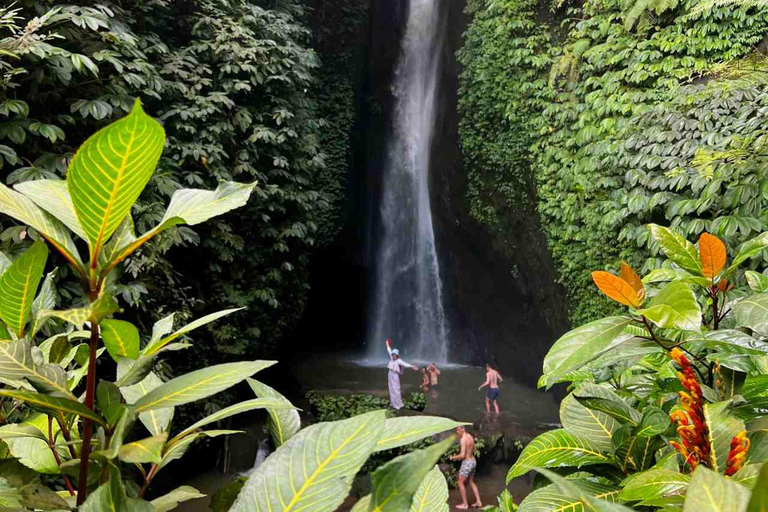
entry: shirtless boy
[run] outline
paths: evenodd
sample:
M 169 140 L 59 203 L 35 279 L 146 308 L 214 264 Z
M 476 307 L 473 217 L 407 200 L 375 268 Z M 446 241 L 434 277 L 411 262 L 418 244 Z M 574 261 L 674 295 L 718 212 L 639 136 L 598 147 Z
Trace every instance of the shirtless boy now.
M 462 504 L 456 506 L 455 508 L 464 510 L 469 508 L 465 484 L 467 479 L 477 501 L 471 505 L 474 508 L 482 508 L 482 504 L 477 486 L 474 480 L 476 468 L 476 460 L 474 457 L 474 439 L 468 432 L 467 434 L 465 427 L 461 426 L 456 428 L 457 435 L 459 436 L 461 449 L 459 454 L 450 457 L 451 460 L 462 460 L 459 472 L 458 485 L 462 500 Z
M 495 413 L 499 415 L 499 407 L 498 403 L 499 393 L 499 383 L 503 381 L 503 380 L 499 373 L 488 364 L 485 365 L 486 373 L 486 381 L 477 389 L 479 390 L 489 385 L 489 388 L 486 399 L 486 413 L 490 412 L 490 404 L 493 402 Z

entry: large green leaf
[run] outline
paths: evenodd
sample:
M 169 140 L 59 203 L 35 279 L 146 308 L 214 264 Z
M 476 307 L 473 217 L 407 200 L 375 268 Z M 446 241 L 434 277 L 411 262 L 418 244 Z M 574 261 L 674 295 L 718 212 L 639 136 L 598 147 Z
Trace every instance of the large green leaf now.
M 666 256 L 681 268 L 695 275 L 699 276 L 703 275 L 698 252 L 693 244 L 675 232 L 668 228 L 653 224 L 648 226 L 653 237 L 659 245 Z
M 587 324 L 572 330 L 556 341 L 544 359 L 543 368 L 543 375 L 539 382 L 539 386 L 544 386 L 548 388 L 560 381 L 569 373 L 578 369 L 612 348 L 627 340 L 631 336 L 622 334 L 626 328 L 632 321 L 631 317 L 608 317 Z
M 48 255 L 48 249 L 44 242 L 38 241 L 15 261 L 12 264 L 0 278 L 0 319 L 20 338 L 24 336 L 25 327 L 30 318 L 34 299 L 43 274 Z
M 583 405 L 593 410 L 602 412 L 618 420 L 622 423 L 628 423 L 632 425 L 637 425 L 642 418 L 642 414 L 634 408 L 629 405 L 618 395 L 610 389 L 606 387 L 591 383 L 587 383 L 582 385 L 573 392 L 573 396 Z
M 757 430 L 755 431 L 749 432 L 748 436 L 751 442 L 747 460 L 751 463 L 764 463 L 768 462 L 768 430 Z
M 683 512 L 742 512 L 746 509 L 749 498 L 749 492 L 746 488 L 715 472 L 700 464 L 694 472 L 692 480 L 687 490 Z
M 188 324 L 167 336 L 161 337 L 156 340 L 153 338 L 147 346 L 142 350 L 142 354 L 149 356 L 157 354 L 163 348 L 176 339 L 196 329 L 223 317 L 241 310 L 244 308 L 235 308 L 220 311 L 207 315 Z M 171 328 L 172 326 L 172 316 L 171 318 Z
M 657 436 L 649 436 L 637 435 L 634 429 L 629 423 L 618 428 L 615 433 L 612 440 L 614 455 L 622 470 L 626 473 L 633 469 L 639 471 L 649 468 L 652 464 L 654 455 L 659 448 L 665 443 Z
M 710 452 L 713 470 L 723 472 L 725 471 L 727 457 L 730 450 L 730 444 L 734 436 L 745 429 L 744 422 L 733 415 L 730 409 L 731 400 L 711 404 L 705 403 L 703 409 L 706 424 L 709 430 Z
M 154 508 L 154 512 L 169 512 L 177 507 L 181 503 L 189 500 L 203 498 L 207 495 L 201 494 L 198 490 L 190 486 L 181 486 L 164 495 L 153 500 L 151 503 Z
M 413 417 L 392 418 L 387 420 L 382 435 L 377 443 L 375 451 L 381 451 L 391 449 L 410 444 L 430 436 L 453 429 L 461 425 L 466 425 L 466 423 L 456 422 L 448 418 L 425 416 Z
M 435 466 L 424 478 L 421 482 L 413 497 L 409 512 L 448 512 L 449 508 L 447 503 L 449 494 L 446 480 L 442 472 L 439 467 Z
M 27 181 L 15 185 L 14 188 L 29 198 L 38 206 L 56 218 L 82 239 L 87 239 L 86 235 L 81 226 L 78 220 L 66 181 L 55 179 L 45 179 L 41 180 Z
M 724 329 L 705 333 L 702 338 L 695 338 L 691 339 L 692 346 L 698 349 L 704 348 L 716 350 L 721 353 L 729 353 L 761 356 L 768 354 L 768 343 L 763 342 L 735 329 Z
M 186 428 L 174 438 L 177 439 L 202 428 L 208 425 L 242 413 L 258 409 L 279 410 L 295 410 L 296 408 L 287 401 L 283 401 L 278 398 L 259 398 L 241 402 L 217 411 L 214 413 Z
M 101 335 L 107 350 L 110 355 L 117 362 L 121 356 L 131 359 L 135 359 L 139 356 L 140 342 L 140 338 L 138 330 L 134 325 L 129 322 L 115 319 L 104 319 L 101 323 Z
M 0 389 L 0 396 L 4 396 L 10 398 L 22 401 L 34 408 L 58 413 L 78 415 L 83 418 L 87 418 L 100 424 L 105 425 L 104 420 L 93 411 L 81 403 L 71 399 L 60 397 L 49 396 L 38 393 Z
M 590 441 L 574 435 L 563 429 L 556 429 L 542 434 L 533 439 L 523 450 L 515 464 L 510 469 L 507 475 L 507 482 L 537 467 L 556 467 L 565 466 L 580 467 L 592 464 L 602 464 L 611 462 L 611 457 L 603 453 Z
M 209 431 L 198 431 L 183 437 L 180 440 L 167 443 L 166 447 L 163 453 L 162 460 L 158 467 L 162 468 L 171 462 L 180 459 L 194 442 L 199 439 L 206 437 L 211 438 L 226 435 L 241 434 L 245 432 L 237 430 L 211 430 Z
M 560 404 L 560 419 L 563 426 L 569 433 L 590 441 L 602 452 L 610 452 L 612 436 L 618 425 L 618 421 L 608 414 L 596 410 L 592 410 L 584 406 L 572 395 L 568 395 Z
M 768 464 L 763 466 L 753 490 L 752 495 L 748 504 L 747 512 L 768 512 Z
M 153 436 L 158 435 L 168 430 L 174 414 L 174 407 L 165 407 L 146 411 L 139 414 L 139 419 Z M 164 384 L 162 380 L 154 373 L 150 372 L 142 381 L 134 385 L 121 387 L 120 391 L 128 404 L 133 404 L 153 390 Z
M 33 438 L 42 440 L 47 442 L 47 437 L 40 429 L 35 426 L 28 424 L 8 424 L 6 425 L 0 426 L 0 440 L 20 438 Z
M 254 361 L 250 362 L 228 363 L 214 366 L 191 372 L 173 379 L 154 389 L 134 403 L 134 410 L 139 413 L 156 409 L 184 404 L 205 398 L 224 390 L 244 380 L 259 371 L 275 364 L 275 361 Z
M 269 417 L 269 427 L 271 436 L 275 446 L 281 446 L 300 430 L 300 417 L 297 410 L 291 409 L 268 409 Z M 290 401 L 281 394 L 269 386 L 253 379 L 246 379 L 249 385 L 257 396 L 261 398 L 273 398 L 290 405 Z
M 25 466 L 39 473 L 48 474 L 59 474 L 59 468 L 48 444 L 47 438 L 48 434 L 48 418 L 45 414 L 34 413 L 28 417 L 24 423 L 16 425 L 11 425 L 0 427 L 5 433 L 25 431 L 38 430 L 39 436 L 25 436 L 5 437 L 3 441 L 8 446 L 11 456 L 17 459 Z M 52 433 L 55 440 L 59 430 L 58 423 L 52 422 Z M 68 456 L 63 447 L 57 447 L 57 451 L 62 459 Z
M 192 189 L 183 189 L 175 191 L 167 210 L 158 225 L 138 238 L 134 235 L 131 227 L 130 235 L 126 230 L 119 244 L 113 245 L 110 251 L 112 256 L 104 270 L 105 273 L 121 262 L 131 254 L 139 247 L 158 234 L 171 227 L 179 224 L 196 225 L 240 207 L 246 204 L 256 184 L 244 184 L 232 182 L 222 182 L 215 191 Z
M 0 509 L 9 509 L 13 510 L 18 509 L 22 506 L 20 499 L 21 498 L 19 489 L 11 486 L 5 478 L 0 477 Z
M 646 500 L 664 497 L 668 495 L 677 494 L 683 492 L 692 479 L 689 475 L 666 469 L 651 469 L 630 476 L 622 482 L 623 489 L 619 497 L 624 501 L 636 501 L 641 502 Z
M 541 468 L 536 468 L 536 471 L 540 473 L 550 480 L 561 493 L 566 496 L 579 499 L 584 507 L 591 512 L 634 512 L 629 508 L 614 502 L 616 495 L 612 492 L 608 490 L 607 494 L 598 496 L 594 494 L 590 486 L 585 486 L 583 482 L 567 479 L 551 471 Z
M 556 485 L 549 485 L 533 491 L 520 504 L 516 512 L 585 512 L 585 507 L 579 495 L 565 494 L 559 490 Z M 594 498 L 612 502 L 615 502 L 621 490 L 612 486 L 586 481 L 572 482 L 581 488 L 583 493 L 587 493 Z
M 162 126 L 143 111 L 138 98 L 130 114 L 102 129 L 88 139 L 75 154 L 67 173 L 67 183 L 76 214 L 88 241 L 92 264 L 97 262 L 100 251 L 129 212 L 146 185 L 154 171 L 163 149 L 165 135 Z
M 739 483 L 752 491 L 758 480 L 759 476 L 764 464 L 747 463 L 731 477 L 732 480 Z
M 697 331 L 701 330 L 701 310 L 695 295 L 688 284 L 680 282 L 673 282 L 668 284 L 652 299 L 647 308 L 638 310 L 639 314 L 643 315 L 659 327 L 665 328 Z
M 768 245 L 768 233 L 763 233 L 741 245 L 730 267 L 726 270 L 726 274 L 736 270 L 743 262 L 760 254 Z
M 456 440 L 452 437 L 429 447 L 397 457 L 374 471 L 371 478 L 373 488 L 372 490 L 369 511 L 374 512 L 400 512 L 408 510 L 411 506 L 416 492 L 419 488 L 423 479 L 435 465 L 440 458 Z
M 749 296 L 736 303 L 733 307 L 733 312 L 737 326 L 743 327 L 747 327 L 764 335 L 768 335 L 768 293 Z
M 25 379 L 42 392 L 50 394 L 75 399 L 68 386 L 66 372 L 61 366 L 54 364 L 35 364 L 32 357 L 32 346 L 30 342 L 25 340 L 0 342 L 0 374 L 5 378 L 16 380 Z
M 383 430 L 386 415 L 385 411 L 376 411 L 341 421 L 316 424 L 306 428 L 294 436 L 278 449 L 252 473 L 229 512 L 333 512 L 342 503 L 349 491 L 352 479 L 372 452 Z
M 100 486 L 88 496 L 87 500 L 78 509 L 79 512 L 154 512 L 154 507 L 147 501 L 127 497 L 122 481 L 117 475 L 110 475 L 108 481 Z
M 95 301 L 90 303 L 84 307 L 65 310 L 43 310 L 39 313 L 41 318 L 55 317 L 65 321 L 81 329 L 87 321 L 98 322 L 110 315 L 120 310 L 113 297 L 109 295 L 103 294 Z
M 0 183 L 0 213 L 6 214 L 35 229 L 63 254 L 70 263 L 84 276 L 83 264 L 76 247 L 67 230 L 62 223 L 41 209 L 31 200 L 22 194 L 11 189 Z

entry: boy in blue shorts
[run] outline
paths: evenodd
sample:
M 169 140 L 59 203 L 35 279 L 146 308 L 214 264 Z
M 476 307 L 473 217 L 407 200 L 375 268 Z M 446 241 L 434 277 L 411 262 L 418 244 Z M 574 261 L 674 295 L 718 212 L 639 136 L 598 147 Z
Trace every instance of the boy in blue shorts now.
M 486 399 L 486 412 L 489 413 L 491 402 L 493 403 L 494 409 L 496 414 L 499 414 L 499 407 L 498 403 L 499 393 L 499 383 L 503 381 L 502 377 L 496 370 L 492 368 L 490 364 L 485 364 L 486 374 L 486 381 L 477 389 L 480 390 L 484 387 L 489 386 L 489 388 Z

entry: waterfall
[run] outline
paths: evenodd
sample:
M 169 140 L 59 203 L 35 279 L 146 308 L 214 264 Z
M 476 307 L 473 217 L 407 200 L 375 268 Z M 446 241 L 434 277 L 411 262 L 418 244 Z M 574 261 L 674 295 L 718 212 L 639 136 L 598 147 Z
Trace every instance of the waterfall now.
M 435 126 L 440 59 L 445 41 L 445 23 L 439 8 L 439 0 L 407 0 L 409 4 L 406 28 L 393 86 L 395 101 L 393 121 L 388 135 L 385 164 L 383 171 L 380 222 L 381 231 L 376 252 L 376 283 L 372 327 L 369 333 L 369 356 L 378 359 L 384 355 L 384 340 L 391 337 L 395 346 L 403 349 L 403 358 L 447 362 L 447 329 L 442 300 L 442 288 L 433 227 L 429 190 L 430 155 Z

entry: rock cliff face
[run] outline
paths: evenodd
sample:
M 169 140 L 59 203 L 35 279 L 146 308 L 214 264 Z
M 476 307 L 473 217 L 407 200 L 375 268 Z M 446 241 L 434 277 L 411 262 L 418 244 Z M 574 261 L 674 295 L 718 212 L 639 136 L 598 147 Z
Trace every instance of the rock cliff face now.
M 456 102 L 459 69 L 454 54 L 460 47 L 466 23 L 463 0 L 443 0 L 449 22 L 449 41 L 443 59 L 439 114 L 434 142 L 430 185 L 434 225 L 442 274 L 444 303 L 449 324 L 450 360 L 459 363 L 480 364 L 493 361 L 507 374 L 533 384 L 541 370 L 541 361 L 549 346 L 567 327 L 564 293 L 555 282 L 556 276 L 535 210 L 524 210 L 518 218 L 508 219 L 509 232 L 504 235 L 521 241 L 521 250 L 514 254 L 505 253 L 501 240 L 469 217 L 466 176 L 462 173 Z M 371 298 L 373 256 L 368 249 L 377 235 L 376 223 L 386 130 L 392 103 L 390 86 L 398 55 L 407 0 L 370 0 L 368 31 L 361 39 L 362 57 L 357 61 L 361 68 L 356 75 L 356 117 L 350 140 L 351 147 L 344 226 L 336 241 L 315 258 L 312 291 L 301 336 L 313 336 L 315 346 L 348 350 L 361 347 L 365 339 L 366 306 Z

